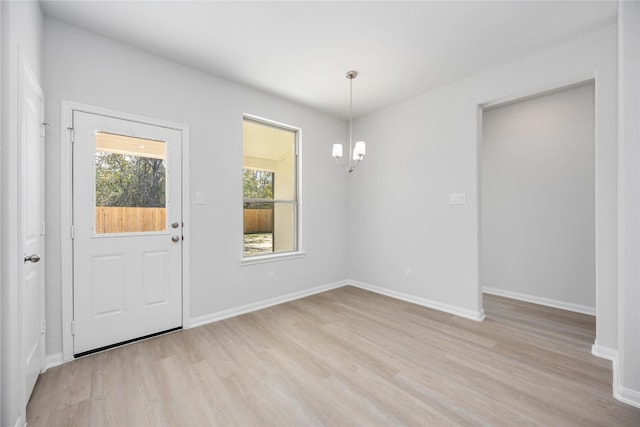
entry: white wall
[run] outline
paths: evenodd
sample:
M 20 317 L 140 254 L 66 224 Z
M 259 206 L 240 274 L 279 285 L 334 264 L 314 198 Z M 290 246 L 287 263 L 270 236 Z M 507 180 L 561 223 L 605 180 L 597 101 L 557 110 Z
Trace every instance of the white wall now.
M 620 148 L 619 152 L 620 172 L 619 195 L 620 199 L 619 246 L 620 253 L 619 298 L 620 313 L 618 327 L 619 373 L 613 387 L 616 397 L 640 408 L 640 262 L 640 185 L 640 83 L 638 79 L 640 72 L 640 2 L 619 2 L 619 51 L 619 120 Z
M 184 219 L 191 231 L 189 271 L 191 279 L 191 317 L 196 318 L 343 280 L 347 277 L 347 187 L 345 174 L 336 168 L 330 155 L 332 143 L 343 139 L 347 131 L 345 122 L 314 112 L 307 108 L 246 88 L 96 35 L 47 17 L 45 21 L 45 91 L 47 95 L 46 112 L 50 126 L 47 133 L 47 182 L 46 217 L 48 230 L 47 253 L 49 259 L 47 271 L 47 354 L 58 354 L 62 351 L 61 298 L 61 262 L 59 251 L 61 239 L 68 237 L 68 231 L 60 229 L 61 214 L 60 197 L 61 191 L 60 146 L 69 142 L 60 140 L 61 100 L 68 100 L 188 125 L 190 136 L 190 163 L 187 168 L 191 184 L 191 201 L 195 203 L 195 192 L 205 192 L 206 205 L 191 205 L 191 217 Z M 254 115 L 301 128 L 302 248 L 307 254 L 304 258 L 241 267 L 243 229 L 241 173 L 242 165 L 242 122 L 244 113 Z M 276 273 L 276 282 L 267 283 L 270 270 Z
M 42 14 L 39 3 L 34 1 L 16 2 L 2 1 L 0 5 L 2 9 L 1 42 L 2 83 L 1 144 L 1 183 L 0 238 L 1 304 L 1 334 L 2 348 L 0 376 L 0 392 L 1 414 L 0 425 L 12 426 L 24 423 L 26 411 L 21 398 L 24 388 L 24 370 L 21 366 L 22 350 L 22 343 L 18 334 L 21 326 L 17 310 L 20 305 L 18 287 L 21 283 L 20 279 L 22 260 L 21 245 L 18 234 L 20 213 L 18 188 L 20 181 L 17 165 L 19 161 L 18 144 L 18 80 L 19 58 L 21 54 L 31 68 L 37 79 L 42 83 Z
M 368 142 L 367 159 L 351 177 L 349 198 L 350 232 L 350 277 L 357 281 L 419 300 L 436 302 L 469 313 L 480 315 L 482 310 L 479 283 L 478 163 L 479 105 L 529 95 L 595 77 L 596 89 L 596 256 L 597 345 L 615 350 L 617 327 L 617 208 L 616 51 L 616 27 L 612 26 L 424 94 L 361 118 L 354 123 L 354 135 Z M 467 205 L 448 204 L 450 193 L 466 193 Z M 406 279 L 404 270 L 412 267 L 414 277 Z
M 594 169 L 595 147 L 595 115 L 594 84 L 588 84 L 483 110 L 481 157 L 481 215 L 480 282 L 482 290 L 587 313 L 595 313 L 595 173 Z

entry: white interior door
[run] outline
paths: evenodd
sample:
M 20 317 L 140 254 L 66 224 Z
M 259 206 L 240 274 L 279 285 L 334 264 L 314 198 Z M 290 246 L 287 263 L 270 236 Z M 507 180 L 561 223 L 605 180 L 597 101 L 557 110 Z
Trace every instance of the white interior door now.
M 41 89 L 25 62 L 21 61 L 20 101 L 21 183 L 21 231 L 24 256 L 23 271 L 23 281 L 20 292 L 21 298 L 21 332 L 25 372 L 25 403 L 29 400 L 39 374 L 44 369 L 44 260 L 42 262 L 44 243 L 44 97 Z
M 73 111 L 74 142 L 73 151 L 73 201 L 74 299 L 73 342 L 76 355 L 178 327 L 182 325 L 181 131 L 169 128 L 80 111 Z

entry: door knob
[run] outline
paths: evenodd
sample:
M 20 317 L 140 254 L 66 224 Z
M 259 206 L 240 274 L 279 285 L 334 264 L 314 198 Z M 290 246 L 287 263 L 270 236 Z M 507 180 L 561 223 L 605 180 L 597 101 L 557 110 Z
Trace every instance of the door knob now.
M 172 236 L 171 240 L 174 242 L 178 242 L 180 240 L 180 236 L 175 235 L 173 236 Z
M 33 254 L 29 256 L 24 256 L 24 262 L 30 261 L 34 263 L 36 263 L 40 261 L 40 256 L 36 254 Z

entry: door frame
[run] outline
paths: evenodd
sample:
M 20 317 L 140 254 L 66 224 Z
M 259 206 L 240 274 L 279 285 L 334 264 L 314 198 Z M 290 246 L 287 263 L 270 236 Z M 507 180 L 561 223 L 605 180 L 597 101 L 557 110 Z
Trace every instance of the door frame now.
M 603 249 L 598 246 L 599 237 L 602 232 L 602 225 L 603 221 L 599 214 L 598 208 L 601 203 L 601 192 L 598 186 L 599 180 L 602 180 L 601 163 L 598 156 L 599 148 L 603 143 L 598 131 L 598 120 L 601 107 L 598 100 L 598 79 L 596 73 L 586 73 L 563 80 L 533 88 L 525 89 L 519 92 L 513 92 L 506 95 L 476 104 L 476 159 L 477 163 L 476 176 L 476 187 L 477 201 L 475 213 L 477 234 L 476 241 L 477 253 L 477 297 L 480 311 L 484 313 L 483 296 L 483 285 L 481 279 L 482 233 L 482 182 L 483 112 L 487 108 L 509 104 L 591 83 L 594 83 L 594 103 L 595 107 L 594 124 L 594 142 L 595 146 L 594 163 L 594 178 L 593 185 L 594 193 L 595 229 L 595 313 L 593 314 L 596 319 L 596 338 L 591 350 L 593 355 L 612 360 L 608 354 L 609 350 L 598 345 L 598 337 L 600 333 L 597 320 L 605 315 L 599 299 L 600 291 L 603 285 L 599 279 L 598 270 L 603 262 L 602 257 Z
M 137 115 L 66 100 L 62 100 L 60 137 L 61 143 L 61 248 L 62 335 L 62 362 L 73 360 L 73 336 L 71 326 L 73 319 L 73 247 L 72 230 L 73 208 L 73 182 L 72 178 L 73 170 L 73 147 L 71 142 L 73 135 L 73 111 L 79 111 L 179 130 L 182 135 L 181 142 L 182 162 L 181 175 L 182 203 L 183 239 L 187 241 L 182 247 L 182 328 L 187 330 L 190 326 L 190 272 L 188 266 L 188 262 L 190 258 L 190 229 L 189 176 L 188 172 L 189 158 L 189 129 L 187 125 Z

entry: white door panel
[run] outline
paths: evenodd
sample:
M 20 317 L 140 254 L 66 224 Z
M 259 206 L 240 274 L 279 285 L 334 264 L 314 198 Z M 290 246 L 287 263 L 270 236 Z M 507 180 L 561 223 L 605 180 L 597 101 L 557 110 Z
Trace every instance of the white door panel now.
M 181 160 L 181 134 L 178 130 L 89 113 L 73 111 L 74 141 L 73 159 L 74 273 L 74 355 L 182 326 Z M 126 171 L 136 171 L 132 178 Z
M 25 403 L 29 400 L 39 374 L 44 368 L 44 261 L 40 259 L 44 257 L 44 136 L 43 127 L 44 115 L 43 111 L 44 97 L 39 85 L 31 73 L 26 63 L 22 60 L 21 75 L 21 125 L 20 129 L 21 153 L 21 229 L 24 261 L 23 266 L 23 282 L 21 286 L 21 332 L 25 372 Z

